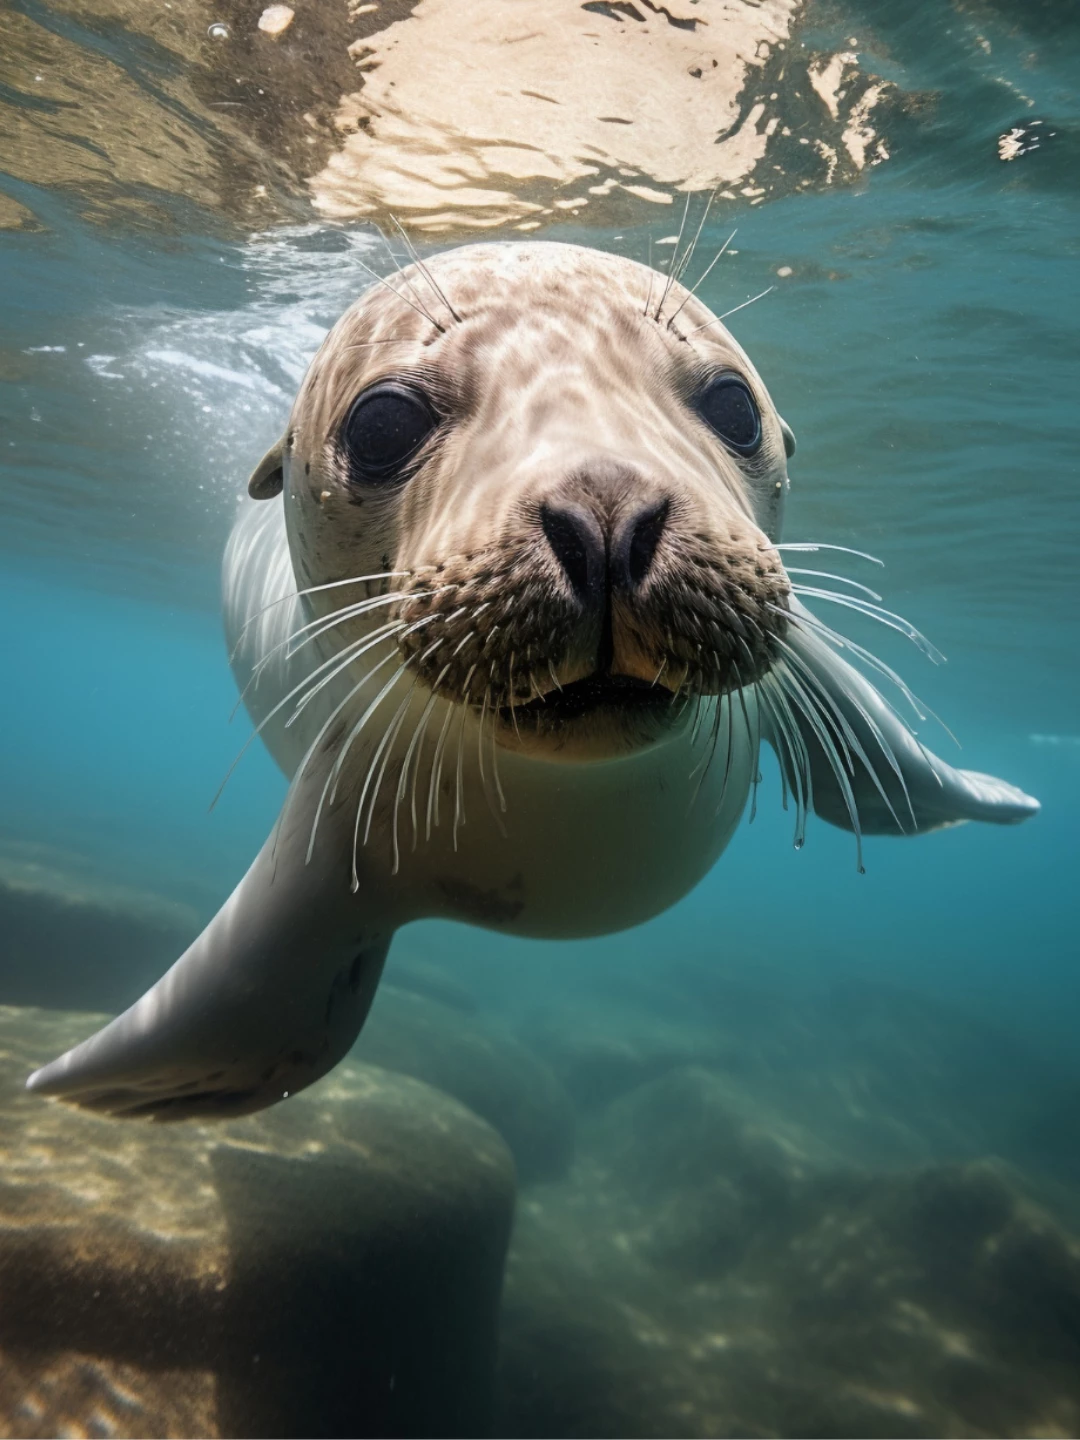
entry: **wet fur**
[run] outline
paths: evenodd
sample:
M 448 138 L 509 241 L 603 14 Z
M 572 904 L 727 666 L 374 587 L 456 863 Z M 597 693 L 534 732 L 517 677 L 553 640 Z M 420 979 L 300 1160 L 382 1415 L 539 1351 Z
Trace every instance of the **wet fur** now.
M 800 593 L 858 609 L 919 639 L 908 625 L 860 594 L 802 584 L 784 569 L 780 538 L 791 438 L 746 354 L 695 294 L 634 262 L 566 245 L 465 246 L 373 286 L 338 322 L 310 366 L 282 441 L 263 461 L 226 554 L 226 622 L 236 676 L 259 733 L 293 782 L 280 820 L 235 894 L 161 982 L 101 1033 L 30 1077 L 30 1088 L 110 1113 L 168 1118 L 261 1108 L 312 1082 L 335 1064 L 361 1028 L 393 930 L 419 916 L 445 916 L 521 934 L 553 937 L 607 933 L 658 914 L 702 879 L 726 846 L 756 785 L 761 740 L 776 749 L 800 844 L 810 809 L 856 832 L 911 833 L 970 818 L 1013 824 L 1038 807 L 1003 781 L 950 768 L 931 754 L 841 652 L 858 650 L 802 607 Z M 351 403 L 364 388 L 389 375 L 422 387 L 442 421 L 401 484 L 366 488 L 354 479 L 339 436 Z M 583 603 L 545 537 L 545 508 L 573 505 L 616 546 L 626 515 L 663 515 L 647 577 L 631 596 L 609 584 L 601 603 Z M 719 370 L 740 375 L 761 409 L 763 446 L 751 460 L 734 456 L 692 409 L 693 395 Z M 621 687 L 580 720 L 559 704 L 563 688 L 589 682 L 600 653 Z

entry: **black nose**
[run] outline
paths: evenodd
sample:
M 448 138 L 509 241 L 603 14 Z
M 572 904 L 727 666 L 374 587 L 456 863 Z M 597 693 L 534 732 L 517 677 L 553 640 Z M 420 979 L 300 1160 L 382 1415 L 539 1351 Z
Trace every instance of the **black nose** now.
M 541 508 L 541 520 L 546 537 L 577 598 L 583 602 L 603 594 L 609 586 L 632 592 L 644 583 L 652 566 L 669 514 L 670 503 L 666 498 L 643 507 L 617 522 L 613 533 L 608 533 L 594 514 L 585 506 L 574 504 L 556 507 L 545 504 Z
M 602 594 L 605 587 L 605 573 L 607 566 L 607 547 L 604 534 L 597 519 L 584 507 L 574 504 L 558 507 L 543 504 L 540 512 L 542 525 L 551 549 L 562 568 L 577 598 L 584 602 L 592 595 Z
M 619 525 L 610 546 L 609 569 L 613 585 L 631 591 L 640 587 L 648 576 L 670 512 L 670 501 L 665 499 L 642 508 Z

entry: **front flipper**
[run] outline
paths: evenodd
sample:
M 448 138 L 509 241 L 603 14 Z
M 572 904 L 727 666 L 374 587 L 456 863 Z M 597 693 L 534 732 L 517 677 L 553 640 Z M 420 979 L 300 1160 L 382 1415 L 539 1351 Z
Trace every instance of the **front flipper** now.
M 813 616 L 792 596 L 792 615 L 769 698 L 762 707 L 763 733 L 777 753 L 789 785 L 799 795 L 799 769 L 808 761 L 810 776 L 808 802 L 818 816 L 835 825 L 864 834 L 921 834 L 969 819 L 1011 825 L 1036 814 L 1040 803 L 1004 781 L 972 771 L 954 769 L 925 748 L 876 689 L 813 630 Z M 784 690 L 785 702 L 778 700 L 777 691 Z
M 90 1109 L 121 1116 L 145 1116 L 160 1120 L 245 1114 L 269 1106 L 319 1079 L 341 1059 L 357 1037 L 373 998 L 391 938 L 391 927 L 365 923 L 370 913 L 350 891 L 347 875 L 320 846 L 309 865 L 303 862 L 309 826 L 295 822 L 289 834 L 272 835 L 226 904 L 184 955 L 137 1003 L 91 1038 L 30 1076 L 27 1088 Z

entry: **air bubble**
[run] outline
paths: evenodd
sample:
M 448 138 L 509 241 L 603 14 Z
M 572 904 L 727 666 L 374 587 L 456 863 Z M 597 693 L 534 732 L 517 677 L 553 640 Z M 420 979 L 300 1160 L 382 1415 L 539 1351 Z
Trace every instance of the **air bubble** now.
M 208 27 L 207 34 L 209 38 L 216 40 L 225 40 L 231 38 L 231 32 L 229 26 L 222 22 L 215 22 Z

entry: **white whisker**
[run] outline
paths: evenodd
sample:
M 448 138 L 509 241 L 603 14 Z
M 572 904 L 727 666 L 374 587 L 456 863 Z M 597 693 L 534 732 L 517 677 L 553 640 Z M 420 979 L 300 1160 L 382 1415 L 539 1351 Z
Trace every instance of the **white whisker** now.
M 505 814 L 507 810 L 507 804 L 501 781 L 498 759 L 498 748 L 495 718 L 493 713 L 492 726 L 492 769 L 494 782 L 501 812 Z M 505 836 L 505 829 L 499 821 L 500 827 Z
M 348 647 L 343 660 L 339 653 L 331 656 L 288 692 L 253 729 L 230 766 L 211 803 L 211 811 L 220 797 L 229 779 L 247 750 L 270 722 L 286 705 L 309 686 L 314 676 L 335 663 L 337 667 L 327 679 L 332 678 L 348 667 L 363 650 L 355 648 L 364 642 L 358 640 Z M 371 643 L 397 634 L 397 627 L 402 622 L 394 622 L 395 627 L 391 632 L 378 634 Z M 319 682 L 320 687 L 326 683 L 325 679 Z M 362 637 L 366 641 L 371 637 Z
M 254 612 L 244 623 L 240 630 L 237 642 L 230 654 L 230 662 L 234 659 L 249 627 L 261 616 L 282 603 L 308 595 L 346 586 L 370 583 L 380 580 L 396 578 L 409 578 L 426 570 L 434 571 L 436 566 L 423 566 L 416 569 L 386 572 L 340 580 L 289 592 L 277 598 Z
M 868 587 L 847 577 L 829 572 L 822 572 L 817 570 L 794 567 L 785 567 L 786 574 L 807 576 L 836 581 L 850 586 L 855 589 L 860 591 L 875 602 L 881 602 L 883 597 Z
M 715 187 L 708 197 L 697 228 L 693 238 L 689 243 L 682 257 L 674 268 L 674 283 L 680 283 L 683 275 L 692 259 L 717 193 L 717 189 Z
M 230 716 L 231 721 L 253 685 L 257 688 L 261 673 L 270 663 L 274 655 L 304 634 L 305 638 L 288 653 L 287 659 L 291 659 L 305 646 L 341 624 L 401 599 L 400 593 L 396 592 L 382 596 L 374 597 L 352 605 L 343 607 L 327 616 L 317 617 L 272 647 L 257 663 Z M 428 598 L 440 591 L 421 592 L 409 598 Z M 402 622 L 390 621 L 391 626 Z
M 435 280 L 396 216 L 391 214 L 390 218 L 399 232 L 412 260 L 418 267 L 433 290 L 448 310 L 455 321 L 463 324 L 463 317 L 457 312 L 444 292 Z
M 331 805 L 336 797 L 337 783 L 350 748 L 378 706 L 398 682 L 407 669 L 407 664 L 403 662 L 381 689 L 373 701 L 369 703 L 340 748 L 324 782 L 313 820 L 305 862 L 310 863 L 314 848 L 318 826 L 328 795 Z M 396 656 L 394 651 L 375 666 L 338 706 L 324 725 L 305 758 L 305 765 L 333 721 L 346 705 L 373 676 Z
M 347 667 L 341 665 L 337 670 L 326 676 L 304 695 L 295 708 L 293 713 L 286 722 L 286 728 L 290 728 L 319 692 L 336 677 L 340 670 Z M 438 615 L 429 615 L 416 622 L 406 625 L 399 621 L 392 632 L 395 640 L 399 642 L 409 635 L 438 619 Z M 357 655 L 362 654 L 376 641 L 369 637 L 363 637 L 367 642 L 352 654 L 346 664 L 350 664 Z M 375 638 L 385 638 L 381 634 Z
M 764 699 L 773 721 L 774 733 L 782 744 L 777 746 L 782 777 L 790 783 L 796 810 L 794 845 L 796 849 L 802 849 L 804 843 L 808 808 L 812 802 L 808 755 L 785 697 L 776 680 L 769 673 L 758 682 L 759 696 Z M 786 809 L 787 783 L 783 785 Z
M 840 788 L 856 840 L 857 867 L 860 873 L 864 873 L 862 853 L 862 835 L 858 810 L 849 778 L 843 766 L 817 706 L 792 671 L 781 662 L 772 672 L 781 688 L 785 690 L 804 716 L 824 754 Z
M 342 347 L 345 351 L 363 348 L 368 348 L 384 344 L 399 343 L 415 343 L 414 337 L 402 336 L 404 337 L 387 337 L 352 343 Z
M 379 225 L 373 223 L 373 227 L 377 232 L 395 267 L 397 273 L 409 290 L 421 312 L 427 319 L 441 331 L 443 327 L 439 326 L 434 316 L 430 313 L 399 259 L 393 251 L 388 239 Z
M 787 550 L 806 553 L 825 550 L 852 555 L 883 567 L 885 562 L 869 553 L 839 545 L 816 542 L 785 542 L 774 544 L 771 548 L 781 552 Z
M 756 733 L 750 751 L 752 770 L 752 787 L 751 810 L 748 823 L 752 824 L 756 816 L 757 806 L 757 792 L 760 781 L 759 764 L 760 736 L 760 722 L 755 702 L 755 716 L 757 720 Z M 733 668 L 736 678 L 738 695 L 747 739 L 750 743 L 751 731 L 746 698 L 746 689 L 738 666 L 733 663 Z
M 469 690 L 466 684 L 461 704 L 461 716 L 458 735 L 455 787 L 455 803 L 452 835 L 454 851 L 457 852 L 457 837 L 459 826 L 465 824 L 463 772 L 463 750 L 464 732 L 468 711 Z
M 416 683 L 415 679 L 394 714 L 369 763 L 357 808 L 353 842 L 353 863 L 352 886 L 354 893 L 359 889 L 358 853 L 361 843 L 366 846 L 368 840 L 378 794 L 393 747 L 409 706 Z M 365 799 L 377 766 L 378 773 L 368 810 L 367 820 L 362 843 L 359 838 Z
M 415 311 L 431 324 L 441 333 L 445 333 L 445 328 L 421 305 L 416 304 L 392 285 L 382 276 L 363 261 L 356 257 L 356 263 L 380 284 Z
M 734 228 L 703 273 L 668 320 L 666 325 L 670 328 L 682 309 L 696 293 L 726 251 L 731 241 L 735 236 L 738 230 Z
M 485 688 L 480 714 L 478 729 L 478 762 L 482 791 L 486 803 L 503 837 L 506 838 L 506 831 L 500 815 L 491 799 L 483 758 L 484 744 L 484 722 L 489 710 L 491 696 L 490 685 Z M 491 715 L 492 731 L 493 765 L 495 764 L 494 756 L 495 734 L 495 719 L 493 711 Z
M 775 290 L 775 285 L 770 285 L 765 290 L 718 316 L 688 332 L 690 336 L 694 335 L 716 323 L 720 322 L 732 315 L 746 308 Z
M 959 741 L 944 721 L 911 690 L 901 676 L 871 651 L 833 629 L 808 612 L 791 612 L 767 603 L 769 607 L 784 615 L 790 622 L 809 630 L 839 650 L 847 650 L 870 668 L 892 683 L 901 693 L 915 715 L 921 721 L 931 717 L 960 749 Z M 910 728 L 886 696 L 881 695 L 882 701 L 905 727 Z
M 410 797 L 410 812 L 412 827 L 412 851 L 416 851 L 419 841 L 419 829 L 417 811 L 417 789 L 421 767 L 424 739 L 433 709 L 439 697 L 434 689 L 420 722 L 420 734 L 415 763 L 413 767 Z M 436 683 L 441 683 L 442 674 Z M 442 673 L 446 673 L 447 666 Z
M 512 723 L 517 739 L 521 741 L 521 734 L 518 726 L 514 685 L 514 676 L 515 654 L 512 650 L 509 657 L 508 682 L 508 694 Z
M 901 616 L 854 596 L 847 596 L 820 587 L 792 585 L 794 593 L 840 605 L 872 618 L 903 635 L 914 643 L 936 664 L 945 663 L 945 658 L 917 628 Z
M 430 775 L 425 832 L 426 840 L 430 841 L 433 826 L 438 827 L 438 804 L 443 755 L 447 737 L 454 712 L 454 706 L 448 703 L 446 713 L 433 756 Z
M 818 696 L 827 705 L 832 718 L 833 726 L 844 745 L 849 770 L 853 776 L 855 772 L 852 751 L 861 762 L 901 833 L 904 829 L 880 778 L 868 755 L 842 711 L 814 671 L 798 653 L 778 636 L 777 643 L 797 667 Z M 911 816 L 913 829 L 919 828 L 904 775 L 894 752 L 877 723 L 848 687 L 841 685 L 845 697 L 856 709 L 869 730 L 898 781 Z
M 690 206 L 691 192 L 687 191 L 683 214 L 672 254 L 672 260 L 669 266 L 665 284 L 653 319 L 659 324 L 662 311 L 673 282 L 676 260 L 682 241 Z

